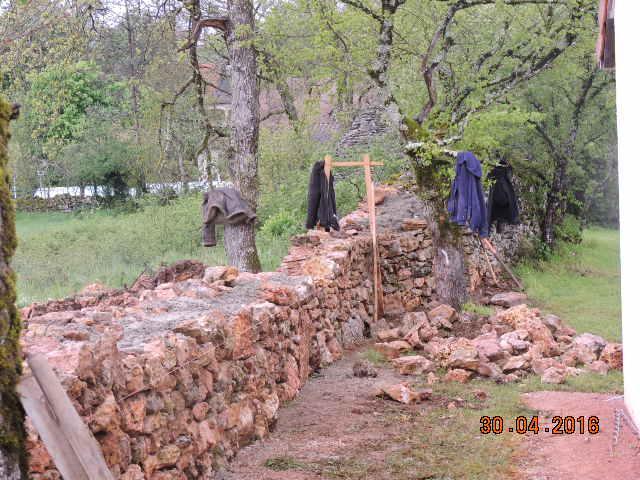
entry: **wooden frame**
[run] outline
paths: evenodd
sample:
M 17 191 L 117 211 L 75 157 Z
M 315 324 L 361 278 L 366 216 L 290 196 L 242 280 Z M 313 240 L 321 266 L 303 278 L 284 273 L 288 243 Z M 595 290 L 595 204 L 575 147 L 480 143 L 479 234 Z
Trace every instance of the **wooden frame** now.
M 379 258 L 377 240 L 377 234 L 375 210 L 375 186 L 373 181 L 371 167 L 374 166 L 383 166 L 384 162 L 372 162 L 368 154 L 364 154 L 361 162 L 354 161 L 336 162 L 328 154 L 324 158 L 324 172 L 329 183 L 332 168 L 337 167 L 363 167 L 364 172 L 370 228 L 372 239 L 373 271 L 374 287 L 374 323 L 377 323 L 380 314 L 383 314 L 383 296 Z

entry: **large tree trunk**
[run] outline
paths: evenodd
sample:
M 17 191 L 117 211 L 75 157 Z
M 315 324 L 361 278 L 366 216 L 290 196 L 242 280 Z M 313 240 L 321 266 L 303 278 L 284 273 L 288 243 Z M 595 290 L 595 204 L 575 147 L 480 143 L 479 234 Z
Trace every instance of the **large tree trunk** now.
M 233 184 L 253 209 L 257 209 L 258 189 L 258 161 L 257 157 L 259 118 L 258 102 L 259 98 L 256 52 L 253 44 L 254 38 L 254 12 L 252 0 L 228 0 L 229 21 L 228 26 L 228 40 L 231 74 L 231 86 L 232 94 L 230 118 L 231 140 L 231 148 L 230 171 Z M 225 225 L 225 249 L 229 262 L 241 270 L 255 272 L 260 271 L 260 263 L 255 241 L 255 225 Z
M 435 281 L 435 293 L 438 300 L 459 309 L 465 304 L 468 299 L 469 288 L 465 265 L 465 258 L 461 228 L 448 222 L 449 217 L 442 193 L 432 188 L 444 180 L 438 173 L 443 169 L 442 163 L 435 159 L 431 165 L 425 166 L 416 164 L 416 182 L 421 191 L 425 203 L 426 215 L 432 235 L 434 254 L 432 269 L 432 274 Z
M 26 455 L 24 449 L 24 439 L 25 435 L 23 426 L 24 414 L 15 387 L 21 372 L 21 363 L 19 349 L 20 321 L 16 307 L 15 276 L 10 266 L 10 262 L 16 247 L 15 213 L 10 190 L 10 178 L 7 170 L 8 166 L 7 144 L 9 137 L 9 120 L 11 116 L 11 107 L 0 97 L 0 268 L 0 479 L 11 480 L 26 479 Z

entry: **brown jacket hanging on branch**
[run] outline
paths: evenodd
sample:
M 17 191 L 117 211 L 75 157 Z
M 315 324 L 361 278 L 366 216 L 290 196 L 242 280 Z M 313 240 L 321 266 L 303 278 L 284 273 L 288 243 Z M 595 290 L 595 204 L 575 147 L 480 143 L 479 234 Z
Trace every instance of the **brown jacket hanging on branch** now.
M 218 189 L 212 189 L 204 193 L 202 205 L 203 227 L 203 246 L 208 247 L 217 245 L 215 229 L 216 224 L 238 225 L 238 224 L 255 222 L 256 214 L 235 188 L 220 188 Z

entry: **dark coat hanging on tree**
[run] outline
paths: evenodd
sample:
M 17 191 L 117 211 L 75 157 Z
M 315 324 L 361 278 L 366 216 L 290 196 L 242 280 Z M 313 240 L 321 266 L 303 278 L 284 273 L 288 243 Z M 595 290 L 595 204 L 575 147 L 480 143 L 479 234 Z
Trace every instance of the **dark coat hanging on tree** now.
M 468 226 L 473 232 L 478 233 L 481 238 L 488 237 L 488 225 L 486 208 L 482 184 L 482 168 L 480 162 L 471 151 L 458 152 L 456 166 L 456 175 L 452 185 L 450 197 L 447 206 L 451 222 L 463 226 Z
M 501 164 L 493 169 L 488 175 L 489 179 L 494 181 L 489 193 L 488 204 L 488 213 L 489 225 L 498 222 L 498 231 L 501 230 L 502 223 L 515 224 L 519 223 L 519 217 L 518 200 L 511 180 L 512 172 L 511 167 L 505 162 L 501 162 Z
M 327 232 L 332 228 L 338 232 L 340 229 L 337 213 L 333 174 L 331 174 L 328 182 L 324 170 L 324 161 L 318 161 L 313 166 L 310 178 L 308 196 L 308 204 L 306 226 L 307 229 L 314 229 L 319 223 Z

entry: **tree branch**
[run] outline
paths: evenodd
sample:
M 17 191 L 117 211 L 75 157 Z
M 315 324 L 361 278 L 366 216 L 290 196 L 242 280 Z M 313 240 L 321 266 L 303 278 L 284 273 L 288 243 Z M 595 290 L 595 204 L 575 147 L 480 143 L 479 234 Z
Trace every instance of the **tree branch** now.
M 219 30 L 226 36 L 228 25 L 228 18 L 225 16 L 220 16 L 218 17 L 211 17 L 199 20 L 195 22 L 192 31 L 186 44 L 180 47 L 178 51 L 183 51 L 189 49 L 198 42 L 201 33 L 204 28 L 213 28 Z

